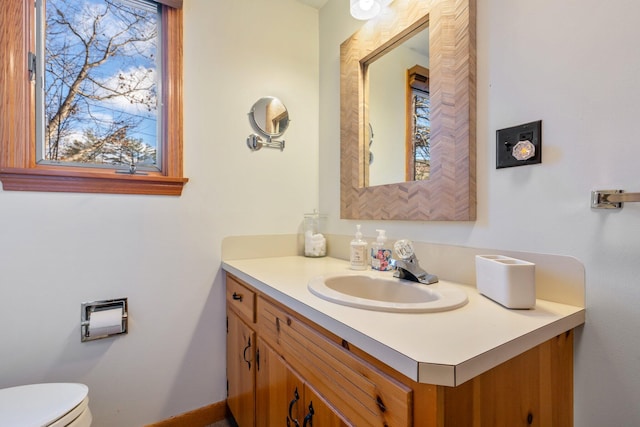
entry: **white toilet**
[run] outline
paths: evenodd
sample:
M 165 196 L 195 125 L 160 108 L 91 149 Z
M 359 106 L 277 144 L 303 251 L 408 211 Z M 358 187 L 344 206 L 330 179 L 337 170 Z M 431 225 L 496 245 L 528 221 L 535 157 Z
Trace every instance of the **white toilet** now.
M 92 416 L 88 406 L 88 387 L 82 384 L 72 383 L 45 383 L 20 386 L 4 389 L 0 389 L 0 427 L 87 427 L 91 425 Z

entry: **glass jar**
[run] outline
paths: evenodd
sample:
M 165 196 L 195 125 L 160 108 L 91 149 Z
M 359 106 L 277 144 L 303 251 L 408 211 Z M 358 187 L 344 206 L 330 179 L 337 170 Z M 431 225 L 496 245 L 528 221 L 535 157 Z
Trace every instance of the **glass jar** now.
M 304 255 L 307 257 L 322 257 L 326 256 L 326 239 L 323 234 L 320 233 L 320 222 L 321 216 L 315 209 L 313 213 L 304 214 Z

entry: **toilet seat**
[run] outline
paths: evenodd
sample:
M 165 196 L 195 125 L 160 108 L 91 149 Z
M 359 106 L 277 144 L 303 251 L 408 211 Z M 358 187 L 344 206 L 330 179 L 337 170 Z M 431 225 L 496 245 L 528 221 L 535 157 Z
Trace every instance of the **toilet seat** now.
M 89 426 L 92 420 L 92 416 L 88 407 L 88 387 L 82 384 L 72 383 L 51 383 L 47 384 L 34 384 L 15 387 L 0 390 L 0 427 L 37 427 L 41 426 L 56 427 L 64 427 L 68 426 L 79 427 Z

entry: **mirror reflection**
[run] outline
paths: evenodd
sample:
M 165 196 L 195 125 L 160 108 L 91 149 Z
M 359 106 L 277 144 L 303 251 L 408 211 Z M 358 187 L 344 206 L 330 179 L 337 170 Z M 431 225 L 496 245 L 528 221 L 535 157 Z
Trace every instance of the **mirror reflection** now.
M 409 181 L 429 179 L 430 157 L 429 147 L 430 133 L 429 59 L 429 30 L 425 24 L 411 34 L 403 41 L 366 64 L 369 84 L 368 110 L 369 114 L 369 131 L 375 130 L 375 142 L 369 146 L 369 153 L 365 155 L 374 160 L 369 163 L 368 186 L 374 186 Z M 372 140 L 370 136 L 365 140 Z
M 255 131 L 269 138 L 279 137 L 285 132 L 289 124 L 289 117 L 287 109 L 279 99 L 271 96 L 267 96 L 260 99 L 253 105 L 249 113 L 249 119 Z

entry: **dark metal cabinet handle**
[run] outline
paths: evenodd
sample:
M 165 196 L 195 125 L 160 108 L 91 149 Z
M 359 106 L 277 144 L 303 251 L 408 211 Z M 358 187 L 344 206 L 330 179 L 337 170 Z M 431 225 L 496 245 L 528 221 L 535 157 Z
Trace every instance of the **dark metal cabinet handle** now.
M 242 301 L 243 297 L 242 294 L 237 294 L 239 293 L 234 292 L 232 296 L 233 300 Z
M 312 420 L 314 413 L 314 409 L 311 401 L 309 405 L 309 411 L 307 415 L 305 417 L 303 423 L 303 427 L 306 427 L 308 423 L 309 427 L 312 427 Z
M 295 426 L 299 426 L 299 422 L 295 419 L 293 418 L 292 413 L 293 407 L 298 401 L 300 397 L 297 388 L 297 386 L 294 391 L 294 399 L 292 399 L 289 405 L 287 422 L 287 426 L 290 426 L 290 420 L 293 421 L 293 422 Z
M 248 358 L 246 356 L 248 350 L 251 348 L 251 340 L 249 337 L 247 345 L 244 349 L 243 354 L 243 360 L 248 364 L 248 368 L 250 371 L 251 367 L 251 361 L 246 359 Z

